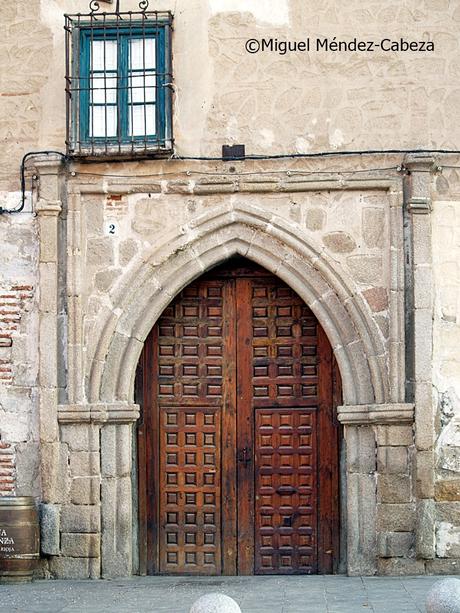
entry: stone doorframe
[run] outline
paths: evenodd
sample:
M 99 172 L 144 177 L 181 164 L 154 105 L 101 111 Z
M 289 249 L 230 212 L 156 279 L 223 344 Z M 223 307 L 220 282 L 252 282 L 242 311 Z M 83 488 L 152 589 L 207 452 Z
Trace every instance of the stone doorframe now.
M 369 308 L 352 279 L 307 236 L 299 225 L 258 207 L 228 204 L 206 212 L 162 239 L 161 244 L 143 256 L 143 263 L 127 274 L 111 293 L 112 311 L 100 313 L 98 335 L 89 347 L 83 347 L 81 301 L 81 274 L 79 186 L 60 180 L 60 160 L 45 156 L 34 160 L 40 179 L 40 195 L 37 206 L 40 225 L 40 417 L 43 506 L 61 504 L 58 492 L 62 471 L 59 467 L 62 436 L 58 427 L 71 429 L 86 425 L 89 449 L 100 451 L 100 472 L 90 476 L 88 500 L 95 502 L 101 485 L 101 568 L 94 562 L 88 575 L 110 577 L 132 575 L 133 514 L 131 497 L 132 427 L 139 415 L 139 407 L 133 403 L 135 371 L 144 341 L 166 306 L 183 288 L 207 270 L 234 255 L 245 256 L 272 272 L 290 286 L 309 306 L 327 334 L 337 359 L 343 382 L 343 406 L 338 409 L 346 443 L 346 502 L 347 570 L 349 574 L 375 574 L 377 567 L 376 427 L 401 424 L 412 428 L 414 405 L 405 403 L 405 333 L 404 310 L 405 293 L 402 180 L 388 178 L 346 183 L 342 180 L 305 184 L 304 191 L 360 189 L 380 189 L 388 194 L 390 205 L 390 247 L 388 255 L 391 274 L 390 303 L 390 339 L 387 357 Z M 66 268 L 67 373 L 65 403 L 59 400 L 58 356 L 62 353 L 60 335 L 63 314 L 60 303 L 62 268 Z M 426 175 L 415 174 L 421 163 L 413 161 L 414 182 L 426 197 Z M 67 239 L 60 245 L 58 217 L 63 214 L 67 221 Z M 107 193 L 107 185 L 84 186 L 94 193 Z M 58 555 L 59 543 L 51 541 L 45 554 Z M 85 387 L 84 349 L 91 359 Z M 423 204 L 419 196 L 412 201 L 415 208 Z M 68 200 L 64 214 L 60 194 Z M 65 570 L 56 565 L 56 573 L 65 576 Z

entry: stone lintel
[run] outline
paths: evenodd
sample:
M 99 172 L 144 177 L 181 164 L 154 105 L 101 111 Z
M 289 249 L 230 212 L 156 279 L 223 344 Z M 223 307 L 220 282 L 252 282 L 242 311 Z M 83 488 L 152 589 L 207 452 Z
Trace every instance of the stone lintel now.
M 139 418 L 140 412 L 140 407 L 136 404 L 121 403 L 105 404 L 99 404 L 71 405 L 58 405 L 58 419 L 59 423 L 68 424 L 96 423 L 114 423 L 125 424 L 135 422 Z
M 414 419 L 414 405 L 405 403 L 388 403 L 384 404 L 348 405 L 338 406 L 338 420 L 343 424 L 350 425 L 389 424 L 403 424 L 405 423 L 412 424 Z

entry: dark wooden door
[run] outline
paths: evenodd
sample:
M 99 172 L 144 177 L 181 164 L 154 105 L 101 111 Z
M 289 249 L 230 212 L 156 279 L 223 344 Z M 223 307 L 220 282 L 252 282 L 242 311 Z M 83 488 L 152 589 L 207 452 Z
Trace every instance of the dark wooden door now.
M 339 553 L 338 464 L 338 427 L 334 418 L 334 399 L 341 393 L 330 346 L 313 313 L 289 287 L 262 269 L 242 260 L 218 269 L 187 287 L 164 312 L 146 343 L 137 384 L 143 407 L 143 419 L 139 429 L 139 456 L 141 565 L 148 573 L 185 574 L 270 574 L 327 573 L 336 571 Z

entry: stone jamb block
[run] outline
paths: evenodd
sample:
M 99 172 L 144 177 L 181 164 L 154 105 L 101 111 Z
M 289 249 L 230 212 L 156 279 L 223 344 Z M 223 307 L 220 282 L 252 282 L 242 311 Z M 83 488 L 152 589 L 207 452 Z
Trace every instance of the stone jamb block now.
M 68 466 L 68 450 L 67 445 L 60 443 L 42 443 L 41 448 L 41 466 L 42 498 L 43 502 L 47 503 L 58 504 L 68 502 L 70 484 Z
M 434 458 L 434 453 L 431 449 L 430 451 L 417 451 L 415 456 L 416 466 L 416 493 L 418 499 L 433 499 L 435 491 L 434 485 L 435 483 Z
M 375 427 L 377 444 L 380 446 L 391 447 L 407 447 L 414 444 L 414 437 L 412 425 L 401 425 L 393 424 L 391 425 L 378 425 Z
M 351 426 L 349 425 L 345 427 L 345 434 L 347 461 L 347 473 L 374 474 L 376 467 L 376 446 L 374 433 L 372 427 L 366 426 Z
M 377 470 L 379 474 L 407 475 L 409 472 L 409 459 L 407 447 L 379 447 L 377 451 Z
M 71 502 L 78 505 L 94 505 L 99 503 L 100 499 L 100 476 L 95 477 L 76 477 L 72 479 L 71 490 Z
M 391 474 L 383 474 L 377 476 L 377 501 L 383 503 L 404 503 L 412 501 L 411 480 L 409 475 Z

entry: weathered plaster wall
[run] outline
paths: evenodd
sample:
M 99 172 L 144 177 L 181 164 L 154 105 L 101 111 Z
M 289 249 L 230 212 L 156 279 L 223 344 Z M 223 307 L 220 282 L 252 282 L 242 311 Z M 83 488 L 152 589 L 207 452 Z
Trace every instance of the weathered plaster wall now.
M 37 371 L 38 357 L 36 296 L 37 286 L 37 262 L 38 240 L 35 224 L 29 212 L 16 216 L 0 216 L 1 265 L 0 270 L 0 495 L 13 491 L 19 495 L 40 495 L 38 443 L 38 420 L 36 402 Z M 20 194 L 1 194 L 4 206 L 16 206 Z
M 438 411 L 438 434 L 436 444 L 436 467 L 437 479 L 435 487 L 435 496 L 437 503 L 437 556 L 445 558 L 454 558 L 460 555 L 460 457 L 460 365 L 458 348 L 460 341 L 460 181 L 459 168 L 445 170 L 437 180 L 437 191 L 433 209 L 433 265 L 435 293 L 434 321 L 433 389 Z M 458 165 L 457 160 L 452 160 L 451 165 Z
M 456 85 L 460 72 L 457 34 L 460 12 L 454 0 L 413 0 L 382 6 L 377 0 L 341 2 L 330 0 L 308 11 L 303 0 L 279 0 L 275 3 L 233 0 L 158 0 L 152 8 L 173 10 L 175 17 L 174 42 L 174 70 L 176 85 L 174 120 L 177 151 L 185 155 L 217 155 L 223 143 L 243 142 L 251 153 L 307 152 L 334 149 L 433 147 L 454 147 L 460 136 L 459 108 L 460 90 Z M 17 170 L 22 152 L 35 149 L 64 149 L 65 125 L 63 12 L 87 12 L 88 0 L 32 0 L 26 3 L 8 0 L 1 3 L 0 18 L 5 30 L 0 43 L 0 56 L 6 68 L 0 81 L 0 138 L 4 144 L 0 153 L 0 181 L 10 188 L 17 188 Z M 281 40 L 304 40 L 307 36 L 346 39 L 379 40 L 383 37 L 435 41 L 435 53 L 396 52 L 348 53 L 319 52 L 278 54 L 274 52 L 248 54 L 244 47 L 246 39 L 272 37 Z M 122 9 L 137 9 L 136 0 L 122 0 Z M 112 5 L 100 3 L 110 11 Z

